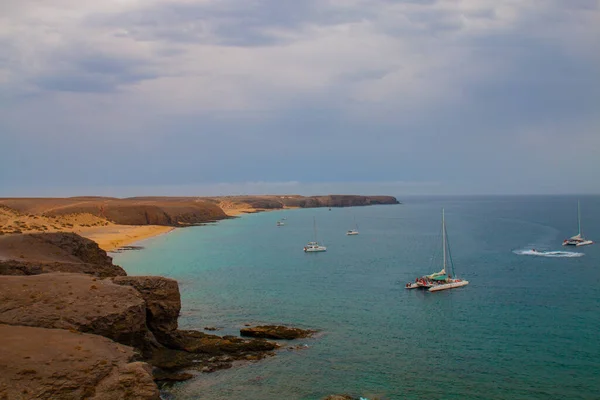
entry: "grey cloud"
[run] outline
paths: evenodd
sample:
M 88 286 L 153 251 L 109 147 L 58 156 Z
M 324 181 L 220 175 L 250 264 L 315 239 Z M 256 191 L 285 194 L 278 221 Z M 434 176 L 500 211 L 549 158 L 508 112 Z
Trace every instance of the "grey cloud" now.
M 156 77 L 158 75 L 145 71 L 148 63 L 141 60 L 120 58 L 97 54 L 80 55 L 75 51 L 69 56 L 61 57 L 64 66 L 60 69 L 37 76 L 33 81 L 40 89 L 54 91 L 79 92 L 116 92 L 120 87 Z
M 322 26 L 350 22 L 372 17 L 373 13 L 370 8 L 360 9 L 349 7 L 328 7 L 318 0 L 297 1 L 293 0 L 266 0 L 251 2 L 243 2 L 227 0 L 216 3 L 169 3 L 153 6 L 140 11 L 116 15 L 95 16 L 90 19 L 91 23 L 102 25 L 126 26 L 130 34 L 138 40 L 150 40 L 159 39 L 186 43 L 190 42 L 237 46 L 266 46 L 284 43 L 290 40 L 273 34 L 272 29 L 295 31 L 307 24 L 313 24 Z

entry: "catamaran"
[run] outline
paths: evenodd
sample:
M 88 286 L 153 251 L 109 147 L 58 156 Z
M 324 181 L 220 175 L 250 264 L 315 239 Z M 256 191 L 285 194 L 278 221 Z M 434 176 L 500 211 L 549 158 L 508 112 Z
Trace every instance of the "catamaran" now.
M 358 226 L 355 219 L 354 218 L 355 225 L 355 229 L 351 229 L 346 232 L 346 235 L 359 235 Z
M 581 228 L 580 207 L 580 203 L 578 200 L 578 234 L 569 238 L 570 239 L 565 239 L 563 242 L 563 246 L 571 245 L 572 246 L 581 246 L 593 244 L 593 241 L 585 239 L 582 233 Z
M 406 288 L 409 289 L 422 288 L 432 292 L 456 288 L 468 285 L 468 281 L 456 278 L 454 271 L 454 265 L 451 257 L 445 224 L 445 216 L 443 208 L 442 210 L 442 232 L 443 266 L 442 270 L 439 272 L 424 276 L 416 279 L 415 282 L 410 282 L 406 284 Z M 450 261 L 451 275 L 446 272 L 448 261 Z
M 304 251 L 305 252 L 323 252 L 327 250 L 328 249 L 324 246 L 319 244 L 317 240 L 316 220 L 313 216 L 314 241 L 307 242 L 309 243 L 303 247 Z

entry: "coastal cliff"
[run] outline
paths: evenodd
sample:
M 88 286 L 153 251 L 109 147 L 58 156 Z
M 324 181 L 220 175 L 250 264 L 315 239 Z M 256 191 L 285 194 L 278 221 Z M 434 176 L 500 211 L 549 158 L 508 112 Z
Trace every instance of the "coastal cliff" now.
M 273 355 L 279 344 L 262 339 L 246 339 L 234 336 L 219 336 L 191 330 L 179 330 L 177 321 L 182 307 L 177 281 L 168 278 L 144 276 L 129 277 L 94 243 L 73 233 L 6 235 L 0 238 L 0 334 L 8 350 L 0 360 L 0 398 L 84 399 L 158 399 L 158 388 L 154 381 L 183 380 L 194 376 L 181 370 L 208 372 L 231 367 L 236 360 L 255 361 Z
M 230 211 L 252 212 L 290 208 L 339 207 L 363 206 L 383 204 L 398 204 L 396 197 L 388 196 L 335 195 L 317 196 L 281 195 L 257 195 L 253 196 L 188 197 L 138 197 L 122 199 L 97 197 L 47 198 L 0 198 L 0 233 L 19 233 L 65 231 L 105 226 L 109 224 L 124 225 L 155 225 L 177 227 L 196 225 L 225 219 L 231 216 Z

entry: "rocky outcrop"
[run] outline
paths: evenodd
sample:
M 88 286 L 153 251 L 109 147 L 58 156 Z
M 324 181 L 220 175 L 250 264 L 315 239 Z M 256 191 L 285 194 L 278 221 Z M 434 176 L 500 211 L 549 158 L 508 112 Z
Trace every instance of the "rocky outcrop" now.
M 240 331 L 241 336 L 260 338 L 293 340 L 292 339 L 304 338 L 312 336 L 316 332 L 312 330 L 305 330 L 297 328 L 283 326 L 269 325 L 259 326 L 246 328 L 242 328 Z
M 60 272 L 82 273 L 102 277 L 122 276 L 126 275 L 125 271 L 112 263 L 112 258 L 93 241 L 73 233 L 42 233 L 38 234 L 8 235 L 0 236 L 0 275 L 33 275 L 41 273 Z
M 330 395 L 324 398 L 322 399 L 324 400 L 355 400 L 356 398 L 349 395 Z
M 109 280 L 101 280 L 87 275 L 62 273 L 55 273 L 29 276 L 8 276 L 0 277 L 0 322 L 4 324 L 66 329 L 106 336 L 120 343 L 144 348 L 152 341 L 147 332 L 145 302 L 141 295 L 131 287 L 118 285 Z
M 161 342 L 167 347 L 154 349 L 149 359 L 150 363 L 159 369 L 155 374 L 169 377 L 181 369 L 193 369 L 203 372 L 211 372 L 221 369 L 231 368 L 233 362 L 237 360 L 250 361 L 256 361 L 274 355 L 273 350 L 279 348 L 278 344 L 261 339 L 244 339 L 233 336 L 222 336 L 211 335 L 196 331 L 189 331 L 179 330 L 173 332 Z
M 130 286 L 136 289 L 142 296 L 146 304 L 146 323 L 148 327 L 161 342 L 164 339 L 172 332 L 176 331 L 178 326 L 178 319 L 181 307 L 180 293 L 177 281 L 168 278 L 151 276 L 127 276 L 113 278 L 114 283 L 120 285 Z
M 148 364 L 140 362 L 133 362 L 135 354 L 132 348 L 118 344 L 104 337 L 61 330 L 19 326 L 0 325 L 0 337 L 2 341 L 2 355 L 0 359 L 0 399 L 56 399 L 60 400 L 81 399 L 105 400 L 118 399 L 143 400 L 159 400 L 159 392 L 152 378 Z

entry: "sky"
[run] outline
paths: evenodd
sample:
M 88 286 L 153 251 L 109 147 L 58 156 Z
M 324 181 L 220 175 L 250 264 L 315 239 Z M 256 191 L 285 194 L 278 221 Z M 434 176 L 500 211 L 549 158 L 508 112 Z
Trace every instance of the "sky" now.
M 0 0 L 0 196 L 147 195 L 208 195 L 270 193 L 326 194 L 335 193 L 410 195 L 417 194 L 537 194 L 600 193 L 600 1 L 596 0 L 235 0 Z

